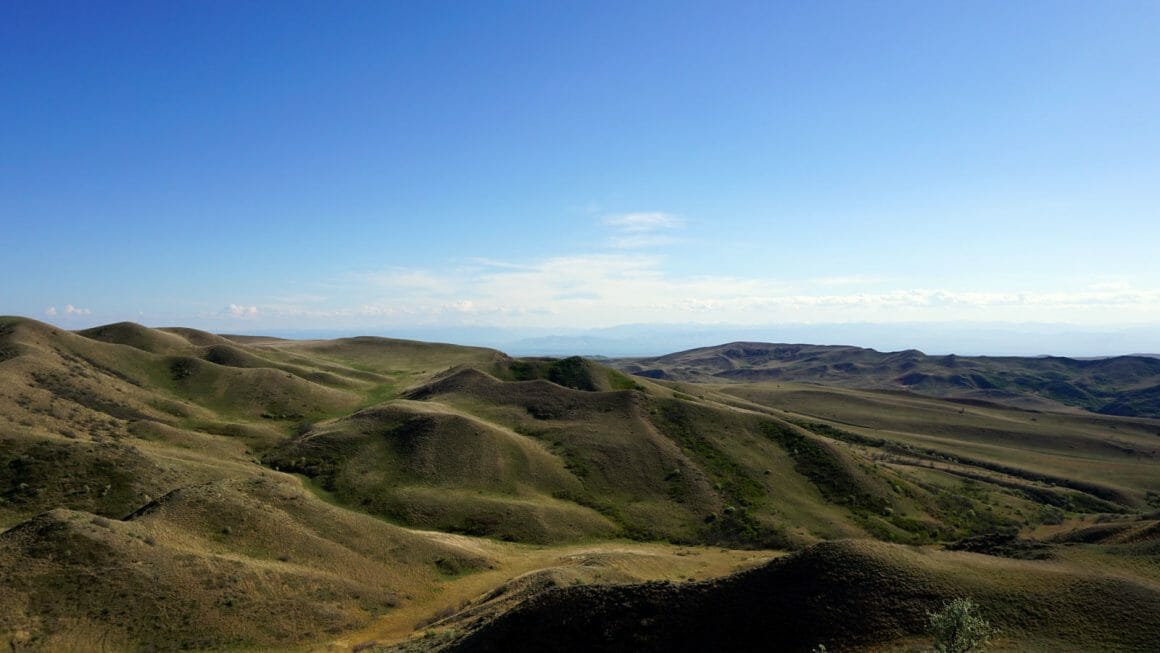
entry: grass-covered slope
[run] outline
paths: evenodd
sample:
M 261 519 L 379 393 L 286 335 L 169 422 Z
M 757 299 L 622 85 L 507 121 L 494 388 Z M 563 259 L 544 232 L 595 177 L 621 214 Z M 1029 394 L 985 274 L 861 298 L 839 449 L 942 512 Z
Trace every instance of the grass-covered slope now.
M 175 490 L 116 520 L 81 511 L 54 508 L 0 534 L 0 573 L 6 590 L 0 597 L 0 631 L 17 644 L 13 650 L 90 650 L 96 641 L 113 650 L 200 650 L 244 646 L 277 647 L 339 634 L 358 627 L 439 581 L 447 568 L 462 571 L 485 567 L 490 561 L 471 550 L 314 502 L 293 482 L 261 475 L 244 482 L 221 482 Z
M 748 546 L 800 546 L 825 538 L 858 536 L 912 543 L 949 541 L 980 534 L 1015 531 L 1068 513 L 1122 513 L 1147 508 L 1159 495 L 1154 421 L 1027 412 L 996 406 L 967 406 L 917 397 L 771 384 L 669 387 L 641 380 L 628 390 L 581 390 L 544 380 L 549 363 L 502 362 L 454 368 L 408 390 L 400 398 L 347 418 L 320 424 L 272 449 L 265 462 L 310 476 L 343 503 L 409 524 L 525 541 L 561 541 L 579 536 L 602 537 L 612 533 L 633 538 Z M 565 359 L 574 379 L 618 379 L 605 367 Z M 555 534 L 541 515 L 565 527 Z M 513 378 L 512 369 L 541 371 Z
M 544 446 L 531 438 L 442 405 L 401 400 L 367 409 L 316 427 L 266 456 L 266 462 L 278 468 L 304 473 L 342 502 L 413 526 L 523 541 L 548 542 L 566 541 L 586 536 L 608 536 L 616 530 L 609 520 L 592 510 L 560 499 L 576 492 L 581 485 Z
M 611 362 L 621 370 L 650 378 L 700 382 L 803 382 L 855 388 L 907 391 L 929 396 L 997 401 L 1020 407 L 1056 409 L 1065 405 L 1100 413 L 1123 416 L 1160 417 L 1160 358 L 1131 356 L 1084 360 L 1061 357 L 1003 357 L 929 356 L 914 350 L 884 353 L 858 347 L 740 342 L 685 351 L 654 358 L 622 359 Z
M 292 477 L 263 468 L 256 461 L 263 451 L 311 420 L 346 414 L 394 392 L 399 377 L 421 372 L 434 358 L 408 354 L 389 369 L 357 368 L 331 358 L 312 361 L 294 350 L 311 344 L 272 342 L 259 348 L 188 329 L 156 330 L 125 323 L 74 333 L 22 318 L 0 318 L 0 574 L 5 590 L 0 597 L 0 640 L 14 650 L 88 651 L 97 643 L 108 650 L 161 650 L 259 646 L 278 649 L 340 635 L 431 594 L 445 578 L 486 568 L 494 562 L 474 544 L 442 534 L 412 532 L 369 516 L 326 504 Z M 453 356 L 455 347 L 440 347 L 433 357 Z
M 972 596 L 997 631 L 996 647 L 1008 651 L 1148 651 L 1160 640 L 1160 586 L 1146 580 L 1094 573 L 1060 563 L 1016 561 L 991 556 L 916 549 L 866 541 L 845 540 L 819 544 L 760 568 L 718 580 L 692 584 L 659 583 L 551 589 L 492 620 L 460 621 L 459 637 L 439 650 L 469 653 L 496 651 L 742 651 L 771 650 L 806 653 L 821 644 L 829 650 L 860 650 L 894 642 L 895 646 L 881 650 L 914 650 L 900 643 L 925 640 L 926 613 L 959 596 Z
M 692 384 L 633 377 L 585 359 L 514 359 L 492 350 L 377 338 L 307 341 L 216 335 L 190 329 L 150 329 L 126 322 L 73 333 L 23 318 L 0 318 L 0 575 L 8 590 L 0 600 L 0 642 L 18 650 L 80 650 L 95 637 L 119 649 L 350 647 L 377 639 L 397 640 L 423 624 L 442 630 L 443 616 L 472 613 L 487 621 L 554 586 L 703 578 L 728 572 L 733 560 L 769 558 L 758 549 L 794 550 L 845 537 L 863 541 L 866 565 L 900 548 L 875 548 L 873 541 L 949 547 L 1007 558 L 1041 559 L 1039 567 L 1097 582 L 1158 583 L 1152 511 L 1160 507 L 1160 421 L 1073 412 L 1028 411 L 981 401 L 955 402 L 909 394 L 775 382 Z M 849 643 L 909 636 L 912 627 L 855 621 Z M 1123 636 L 1064 630 L 1063 640 L 1101 642 L 1131 650 Z M 1028 642 L 1059 625 L 1048 619 L 1021 622 Z M 1033 582 L 1003 598 L 987 586 L 977 592 L 1012 607 Z M 486 597 L 506 586 L 522 589 L 504 594 L 502 611 Z M 1025 563 L 997 561 L 1001 573 Z

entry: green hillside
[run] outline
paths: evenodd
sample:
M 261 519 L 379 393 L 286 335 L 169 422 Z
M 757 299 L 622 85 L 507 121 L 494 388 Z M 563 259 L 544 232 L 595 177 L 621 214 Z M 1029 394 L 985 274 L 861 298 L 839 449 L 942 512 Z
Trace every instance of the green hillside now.
M 381 647 L 505 650 L 507 633 L 527 632 L 526 619 L 542 624 L 535 637 L 573 637 L 559 619 L 581 611 L 618 634 L 621 617 L 598 606 L 625 605 L 624 619 L 649 620 L 658 600 L 673 606 L 672 619 L 703 620 L 705 637 L 771 637 L 805 651 L 817 643 L 861 649 L 920 638 L 919 617 L 937 601 L 968 591 L 1003 620 L 1008 645 L 1031 648 L 1145 650 L 1160 578 L 1155 510 L 1160 509 L 1160 420 L 1079 411 L 1034 399 L 1038 408 L 780 380 L 743 382 L 715 373 L 704 383 L 633 377 L 581 357 L 514 359 L 494 350 L 378 338 L 307 341 L 216 335 L 183 328 L 151 329 L 126 322 L 73 333 L 24 318 L 0 318 L 0 574 L 8 591 L 0 598 L 0 638 L 14 650 L 81 650 L 96 637 L 111 650 L 189 649 L 334 650 Z M 799 626 L 774 620 L 755 631 L 705 609 L 766 597 L 768 610 L 786 608 L 814 590 Z M 641 649 L 673 647 L 665 618 L 639 628 Z M 864 591 L 842 598 L 826 589 L 834 576 L 864 579 Z M 1148 368 L 1120 361 L 1116 379 L 1135 374 L 1142 388 L 1150 382 Z M 1114 614 L 1094 624 L 1081 617 L 1103 601 Z M 1048 600 L 1064 590 L 1076 596 L 1071 603 Z M 720 578 L 759 564 L 764 570 Z M 990 585 L 971 574 L 1002 576 Z
M 936 397 L 995 402 L 1018 407 L 1052 410 L 1073 406 L 1101 414 L 1160 418 L 1160 357 L 1130 356 L 1082 360 L 1060 357 L 1009 357 L 929 356 L 915 350 L 883 353 L 858 347 L 738 342 L 649 358 L 615 360 L 610 363 L 628 373 L 650 378 L 699 382 L 794 382 L 863 389 L 892 390 Z

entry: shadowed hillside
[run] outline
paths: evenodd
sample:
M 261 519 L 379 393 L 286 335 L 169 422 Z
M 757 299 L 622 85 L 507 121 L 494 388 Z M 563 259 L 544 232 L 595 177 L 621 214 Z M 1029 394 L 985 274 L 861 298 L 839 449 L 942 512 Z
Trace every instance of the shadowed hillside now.
M 1145 651 L 1160 641 L 1160 585 L 1150 582 L 1067 571 L 1056 563 L 1015 561 L 981 555 L 918 550 L 891 545 L 847 540 L 818 544 L 802 552 L 727 578 L 694 584 L 659 583 L 550 589 L 492 620 L 453 620 L 467 635 L 437 650 L 463 652 L 512 651 L 737 651 L 774 650 L 805 653 L 824 643 L 828 650 L 850 650 L 923 636 L 927 614 L 955 596 L 970 595 L 985 607 L 984 614 L 1000 631 L 998 646 L 1018 639 L 1017 651 Z M 1093 624 L 1093 615 L 1100 615 L 1098 627 Z

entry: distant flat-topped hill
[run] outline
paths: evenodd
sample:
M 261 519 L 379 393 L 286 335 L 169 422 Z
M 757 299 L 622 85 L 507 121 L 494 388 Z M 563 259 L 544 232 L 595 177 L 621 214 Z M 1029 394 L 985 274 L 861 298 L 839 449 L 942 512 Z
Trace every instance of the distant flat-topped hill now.
M 907 391 L 935 397 L 983 400 L 1030 408 L 1056 409 L 1067 406 L 1109 415 L 1160 417 L 1160 359 L 1143 355 L 1090 359 L 1055 357 L 1035 357 L 929 356 L 915 350 L 884 353 L 859 347 L 737 342 L 648 358 L 617 359 L 606 362 L 626 372 L 643 377 L 691 382 L 748 382 L 771 381 L 814 383 L 850 388 Z
M 710 383 L 644 378 L 584 358 L 514 358 L 490 349 L 382 338 L 288 340 L 119 323 L 74 332 L 26 318 L 0 317 L 0 645 L 15 651 L 168 650 L 755 650 L 769 642 L 803 653 L 820 643 L 850 651 L 921 638 L 925 612 L 968 590 L 984 605 L 1014 650 L 1148 650 L 1160 621 L 1160 420 L 1086 412 L 1033 392 L 1013 393 L 1036 412 L 953 393 L 953 399 L 854 387 L 858 369 L 895 369 L 882 378 L 1001 376 L 1018 368 L 981 368 L 969 359 L 841 348 L 741 344 L 672 355 L 672 370 Z M 1136 376 L 1143 397 L 1152 381 L 1148 358 L 1101 361 L 1020 358 L 1040 376 L 1083 389 L 1060 370 L 1083 369 L 1094 384 Z M 779 369 L 815 369 L 809 383 L 744 379 Z

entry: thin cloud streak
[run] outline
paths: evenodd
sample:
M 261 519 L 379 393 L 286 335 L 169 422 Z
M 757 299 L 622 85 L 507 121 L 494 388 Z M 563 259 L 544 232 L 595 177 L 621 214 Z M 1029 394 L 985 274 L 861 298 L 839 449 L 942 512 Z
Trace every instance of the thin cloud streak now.
M 602 223 L 615 231 L 608 242 L 610 247 L 618 250 L 643 249 L 660 247 L 680 242 L 669 233 L 684 226 L 684 220 L 673 215 L 663 212 L 639 212 L 605 216 Z
M 642 233 L 636 233 L 631 235 L 615 236 L 610 239 L 609 243 L 612 248 L 619 249 L 640 249 L 665 246 L 677 243 L 679 240 L 673 237 L 666 235 Z
M 344 296 L 355 299 L 344 306 L 258 306 L 263 317 L 291 316 L 299 319 L 346 321 L 353 323 L 469 324 L 508 327 L 598 327 L 632 323 L 709 323 L 844 322 L 965 321 L 1068 322 L 1080 324 L 1140 323 L 1160 321 L 1160 291 L 1120 286 L 1071 292 L 990 292 L 933 288 L 877 288 L 872 292 L 825 292 L 829 288 L 882 285 L 878 278 L 853 276 L 839 279 L 788 280 L 718 276 L 680 277 L 667 272 L 663 256 L 638 252 L 620 252 L 551 257 L 527 263 L 496 261 L 450 269 L 393 269 L 380 274 L 364 274 L 349 278 Z
M 682 219 L 664 212 L 638 212 L 608 216 L 604 217 L 604 223 L 623 232 L 632 233 L 653 232 L 661 230 L 680 228 L 685 223 Z

